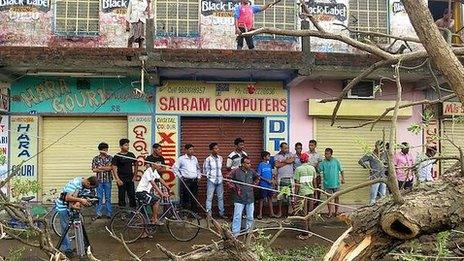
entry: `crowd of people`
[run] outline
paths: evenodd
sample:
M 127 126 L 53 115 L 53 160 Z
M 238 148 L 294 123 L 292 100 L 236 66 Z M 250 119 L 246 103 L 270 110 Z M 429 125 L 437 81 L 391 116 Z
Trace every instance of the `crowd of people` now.
M 220 145 L 214 141 L 209 146 L 210 154 L 201 166 L 195 154 L 195 146 L 187 143 L 184 147 L 184 154 L 177 159 L 171 170 L 178 176 L 179 194 L 179 202 L 182 207 L 198 213 L 199 207 L 203 208 L 203 202 L 199 202 L 198 193 L 199 179 L 206 178 L 206 194 L 205 211 L 208 216 L 212 216 L 213 199 L 216 194 L 220 218 L 227 219 L 224 206 L 224 186 L 231 191 L 234 209 L 231 228 L 234 235 L 238 235 L 243 231 L 241 225 L 242 217 L 246 216 L 246 230 L 251 227 L 254 220 L 255 202 L 258 202 L 258 219 L 263 219 L 263 208 L 267 205 L 269 217 L 276 218 L 286 215 L 303 215 L 314 209 L 321 200 L 321 194 L 330 196 L 340 190 L 341 184 L 345 183 L 345 174 L 341 163 L 334 155 L 333 148 L 325 148 L 323 156 L 317 152 L 317 140 L 309 140 L 308 151 L 303 152 L 303 144 L 299 142 L 294 145 L 295 152 L 290 152 L 288 143 L 282 142 L 278 153 L 272 157 L 268 151 L 261 151 L 260 161 L 255 168 L 245 149 L 245 141 L 241 138 L 235 138 L 234 143 L 235 148 L 225 159 L 225 173 L 223 173 L 224 161 L 220 154 Z M 146 169 L 141 177 L 137 177 L 138 169 L 138 161 L 135 155 L 129 151 L 129 139 L 121 139 L 119 143 L 120 151 L 112 156 L 108 154 L 109 145 L 103 142 L 98 145 L 99 154 L 93 158 L 91 168 L 95 175 L 88 178 L 74 178 L 64 187 L 62 195 L 57 201 L 56 208 L 60 212 L 63 228 L 67 225 L 66 209 L 71 204 L 90 205 L 84 200 L 76 197 L 71 193 L 84 188 L 95 188 L 99 199 L 94 219 L 111 218 L 113 212 L 111 201 L 112 181 L 116 183 L 118 190 L 118 205 L 126 208 L 126 197 L 129 201 L 129 207 L 136 208 L 137 200 L 144 204 L 152 206 L 152 223 L 162 225 L 162 220 L 158 220 L 159 205 L 160 199 L 169 197 L 172 189 L 163 179 L 162 175 L 167 169 L 166 161 L 162 155 L 162 144 L 154 143 L 152 154 L 145 158 Z M 395 173 L 400 189 L 408 189 L 412 187 L 416 178 L 421 182 L 433 182 L 433 169 L 435 148 L 428 146 L 425 154 L 420 154 L 414 162 L 407 143 L 402 143 L 399 152 L 395 153 L 392 161 L 395 166 Z M 367 153 L 360 158 L 358 163 L 368 170 L 370 179 L 384 178 L 388 173 L 387 152 L 389 145 L 377 140 L 372 152 Z M 377 199 L 387 195 L 387 187 L 383 182 L 371 185 L 370 204 L 375 204 Z M 338 216 L 339 210 L 339 197 L 332 204 L 328 204 L 328 217 Z M 305 222 L 303 226 L 304 233 L 299 234 L 298 238 L 304 240 L 310 237 L 309 223 Z M 63 240 L 63 250 L 68 252 L 69 240 Z M 282 212 L 284 202 L 288 207 L 286 213 Z M 298 201 L 303 208 L 293 209 Z M 277 198 L 277 214 L 273 203 Z M 141 178 L 136 187 L 134 181 Z

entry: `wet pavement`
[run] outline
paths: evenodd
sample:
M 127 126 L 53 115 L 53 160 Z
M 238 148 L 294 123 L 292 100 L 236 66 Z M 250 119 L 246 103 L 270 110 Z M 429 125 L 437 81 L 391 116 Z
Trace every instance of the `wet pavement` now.
M 156 248 L 156 244 L 159 243 L 174 253 L 188 252 L 192 250 L 191 246 L 198 245 L 204 245 L 212 243 L 212 240 L 218 240 L 218 238 L 207 230 L 201 230 L 198 236 L 190 242 L 179 242 L 172 238 L 165 226 L 158 228 L 151 239 L 141 239 L 129 245 L 132 251 L 138 255 L 143 255 L 148 249 L 150 252 L 144 256 L 144 260 L 167 260 L 166 256 Z M 94 256 L 102 260 L 130 260 L 129 256 L 124 250 L 121 244 L 111 238 L 105 228 L 109 224 L 109 220 L 104 219 L 102 220 L 91 221 L 90 217 L 86 217 L 86 227 L 92 247 Z M 330 246 L 331 243 L 315 236 L 307 240 L 303 241 L 297 239 L 299 232 L 291 231 L 287 231 L 282 233 L 272 246 L 276 250 L 293 249 L 316 244 Z M 341 222 L 337 220 L 320 221 L 312 226 L 312 231 L 325 237 L 331 240 L 335 240 L 346 230 L 346 226 Z M 9 249 L 16 249 L 24 247 L 13 240 L 4 240 L 0 242 L 0 256 L 8 256 Z M 38 251 L 27 246 L 22 257 L 23 260 L 38 260 Z M 258 227 L 266 226 L 267 227 L 274 226 L 267 223 L 269 220 L 264 219 L 263 221 L 256 221 Z M 299 224 L 292 224 L 293 227 L 299 228 Z M 205 219 L 202 219 L 202 225 L 206 224 Z M 54 242 L 58 242 L 58 238 L 54 238 Z

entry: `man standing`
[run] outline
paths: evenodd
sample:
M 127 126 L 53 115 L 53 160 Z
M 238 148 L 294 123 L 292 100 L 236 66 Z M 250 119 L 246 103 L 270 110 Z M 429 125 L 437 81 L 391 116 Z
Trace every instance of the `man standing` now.
M 148 4 L 146 0 L 130 0 L 127 10 L 126 15 L 126 31 L 130 31 L 130 36 L 128 40 L 128 48 L 132 48 L 133 42 L 138 43 L 140 49 L 143 47 L 144 35 L 144 29 L 148 12 Z
M 197 158 L 193 155 L 194 151 L 194 146 L 191 144 L 185 144 L 185 154 L 177 159 L 173 167 L 173 171 L 179 179 L 180 193 L 180 203 L 182 207 L 190 210 L 196 213 L 197 209 L 197 205 L 196 198 L 198 198 L 198 179 L 201 178 L 201 172 Z
M 345 182 L 344 175 L 342 167 L 340 163 L 336 158 L 332 157 L 334 151 L 330 148 L 325 148 L 325 159 L 319 164 L 319 168 L 322 173 L 323 177 L 323 185 L 324 189 L 327 193 L 332 194 L 336 193 L 340 188 L 340 180 L 343 185 Z M 338 212 L 338 205 L 333 206 L 330 202 L 328 205 L 328 214 L 329 218 L 333 216 L 337 216 Z M 336 197 L 334 200 L 337 205 L 339 202 L 339 197 Z
M 294 169 L 295 169 L 302 165 L 301 160 L 303 154 L 302 151 L 303 148 L 302 143 L 298 142 L 295 145 L 295 156 Z
M 302 154 L 301 161 L 302 165 L 296 168 L 295 172 L 296 190 L 296 194 L 309 198 L 313 197 L 315 183 L 316 169 L 312 165 L 308 163 L 309 158 L 308 154 Z M 301 240 L 305 240 L 309 238 L 311 234 L 307 232 L 309 229 L 309 220 L 305 220 L 303 224 L 303 229 L 305 232 L 302 232 L 297 238 Z M 309 199 L 302 199 L 304 203 L 303 211 L 304 209 L 304 215 L 307 215 L 309 211 L 313 209 L 314 201 Z
M 248 156 L 246 152 L 244 150 L 244 145 L 245 141 L 241 138 L 236 138 L 234 142 L 235 148 L 235 150 L 230 153 L 227 159 L 226 166 L 228 170 L 233 170 L 241 166 L 241 161 L 242 157 L 247 156 Z
M 369 170 L 369 179 L 374 180 L 380 178 L 385 178 L 385 171 L 384 162 L 382 158 L 384 154 L 382 149 L 383 145 L 383 141 L 378 141 L 375 143 L 375 147 L 372 153 L 366 153 L 358 162 L 362 167 Z M 375 204 L 378 193 L 382 199 L 386 194 L 386 183 L 377 183 L 371 185 L 370 198 L 370 203 L 371 205 Z
M 119 142 L 120 148 L 120 152 L 115 155 L 112 160 L 113 172 L 116 182 L 118 186 L 118 204 L 121 208 L 126 206 L 126 193 L 129 199 L 129 203 L 130 207 L 134 208 L 136 207 L 135 188 L 134 182 L 136 179 L 138 168 L 136 157 L 133 153 L 129 152 L 129 145 L 130 141 L 127 139 L 121 139 Z
M 425 154 L 423 153 L 419 155 L 416 159 L 416 164 L 418 164 L 418 171 L 419 181 L 422 182 L 432 182 L 434 181 L 433 174 L 433 164 L 435 164 L 436 160 L 432 159 L 431 159 L 436 153 L 436 149 L 433 147 L 428 147 L 426 148 L 426 152 Z
M 396 175 L 398 183 L 400 189 L 407 189 L 413 187 L 414 175 L 412 172 L 412 168 L 414 164 L 412 157 L 409 153 L 409 145 L 407 142 L 403 142 L 401 147 L 401 151 L 395 154 L 393 160 L 395 167 Z
M 229 184 L 235 193 L 233 193 L 234 210 L 232 226 L 232 232 L 235 237 L 240 233 L 241 228 L 241 224 L 243 209 L 245 209 L 246 213 L 246 230 L 250 229 L 253 223 L 254 211 L 254 198 L 253 187 L 247 185 L 234 183 L 229 183 Z M 251 169 L 251 160 L 245 155 L 241 160 L 241 166 L 233 170 L 231 174 L 231 179 L 234 180 L 251 185 L 256 183 L 259 179 L 258 174 Z
M 278 189 L 280 192 L 283 187 L 289 187 L 292 195 L 294 191 L 293 166 L 295 159 L 295 157 L 289 152 L 289 148 L 287 142 L 282 142 L 280 145 L 280 152 L 274 156 L 275 162 L 275 166 L 277 169 L 277 173 Z M 282 201 L 284 200 L 279 200 L 279 204 L 278 217 L 282 217 Z M 288 197 L 289 206 L 288 209 L 288 213 L 291 214 L 292 210 L 290 202 L 292 197 Z
M 452 14 L 450 8 L 449 10 L 448 8 L 444 10 L 443 17 L 434 22 L 436 23 L 437 28 L 438 26 L 443 36 L 448 43 L 451 44 L 452 40 L 452 34 L 451 30 L 452 30 L 455 24 L 455 20 L 452 18 Z
M 317 173 L 315 180 L 314 198 L 316 199 L 314 202 L 314 207 L 316 207 L 319 203 L 320 198 L 321 198 L 320 194 L 322 193 L 316 189 L 321 189 L 321 185 L 322 181 L 321 180 L 321 176 L 319 172 L 319 163 L 324 159 L 320 153 L 316 152 L 317 142 L 316 140 L 310 140 L 308 145 L 309 149 L 307 153 L 309 157 L 308 163 L 309 162 L 316 169 Z
M 207 193 L 206 208 L 207 212 L 211 217 L 212 213 L 212 203 L 214 194 L 216 191 L 218 203 L 219 213 L 221 218 L 226 219 L 224 211 L 224 203 L 223 196 L 224 192 L 223 185 L 223 178 L 221 170 L 223 161 L 223 158 L 217 153 L 219 152 L 218 143 L 212 143 L 208 146 L 212 154 L 206 158 L 204 162 L 203 168 L 207 178 Z
M 271 4 L 267 4 L 263 7 L 251 4 L 248 0 L 241 0 L 240 4 L 234 8 L 235 28 L 235 32 L 237 36 L 237 49 L 240 50 L 243 48 L 243 42 L 244 38 L 246 42 L 249 49 L 254 49 L 254 45 L 252 36 L 242 36 L 242 32 L 243 33 L 253 30 L 254 14 L 264 11 L 269 8 Z
M 98 219 L 102 218 L 103 201 L 105 203 L 106 215 L 107 218 L 111 218 L 112 214 L 111 196 L 112 180 L 112 168 L 111 164 L 112 158 L 108 153 L 109 145 L 103 142 L 98 145 L 99 155 L 95 156 L 92 161 L 92 172 L 96 173 L 96 177 L 99 183 L 97 190 L 97 194 L 99 201 L 96 207 L 96 215 L 93 219 Z
M 162 165 L 166 165 L 164 157 L 162 155 L 162 147 L 159 143 L 155 143 L 152 147 L 153 149 L 152 154 L 146 157 L 145 161 L 147 161 L 147 165 L 154 165 L 156 170 L 162 178 L 162 174 L 166 169 L 166 167 Z

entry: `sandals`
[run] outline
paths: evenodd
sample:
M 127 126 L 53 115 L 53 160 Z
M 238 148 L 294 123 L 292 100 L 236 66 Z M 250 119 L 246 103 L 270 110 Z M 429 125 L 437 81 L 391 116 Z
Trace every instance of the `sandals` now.
M 94 218 L 93 216 L 91 220 L 94 221 L 99 220 L 97 219 L 102 219 L 102 216 L 94 216 Z
M 312 237 L 314 235 L 310 234 L 306 235 L 301 234 L 296 237 L 300 240 L 306 240 Z

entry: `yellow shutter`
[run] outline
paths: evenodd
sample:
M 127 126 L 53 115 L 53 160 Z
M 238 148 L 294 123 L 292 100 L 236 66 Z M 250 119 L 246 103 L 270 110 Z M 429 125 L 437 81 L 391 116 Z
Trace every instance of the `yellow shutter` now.
M 444 138 L 447 136 L 457 145 L 464 148 L 464 123 L 455 121 L 454 122 L 450 119 L 443 120 L 442 125 L 442 137 Z M 441 143 L 441 156 L 459 156 L 459 152 L 449 141 L 443 140 Z M 448 160 L 446 161 L 441 161 L 441 174 L 454 164 L 457 162 L 454 160 Z
M 388 136 L 389 122 L 381 122 L 377 123 L 373 131 L 370 131 L 370 126 L 354 129 L 341 129 L 336 126 L 353 126 L 363 122 L 363 121 L 343 119 L 338 120 L 334 126 L 330 126 L 330 119 L 316 119 L 315 135 L 317 142 L 318 152 L 323 156 L 325 148 L 331 147 L 334 151 L 333 156 L 340 161 L 344 171 L 346 183 L 342 185 L 342 189 L 356 185 L 362 182 L 367 181 L 369 176 L 368 171 L 364 169 L 358 164 L 358 160 L 364 155 L 364 146 L 371 152 L 376 141 L 384 139 L 382 129 L 385 128 L 386 132 L 386 140 L 388 140 Z M 369 195 L 369 188 L 365 188 L 346 194 L 340 198 L 341 202 L 351 204 L 364 204 L 368 203 Z
M 119 139 L 127 137 L 127 118 L 123 117 L 44 117 L 42 130 L 43 144 L 42 148 L 46 148 L 50 144 L 86 119 L 81 125 L 70 134 L 48 149 L 42 154 L 42 179 L 43 191 L 47 192 L 51 189 L 55 188 L 59 190 L 71 179 L 78 176 L 87 177 L 94 174 L 91 170 L 91 164 L 93 157 L 97 155 L 98 151 L 97 147 L 100 142 L 106 142 L 110 146 L 109 151 L 111 155 L 119 151 Z M 112 194 L 112 203 L 117 202 L 117 187 L 113 181 Z

